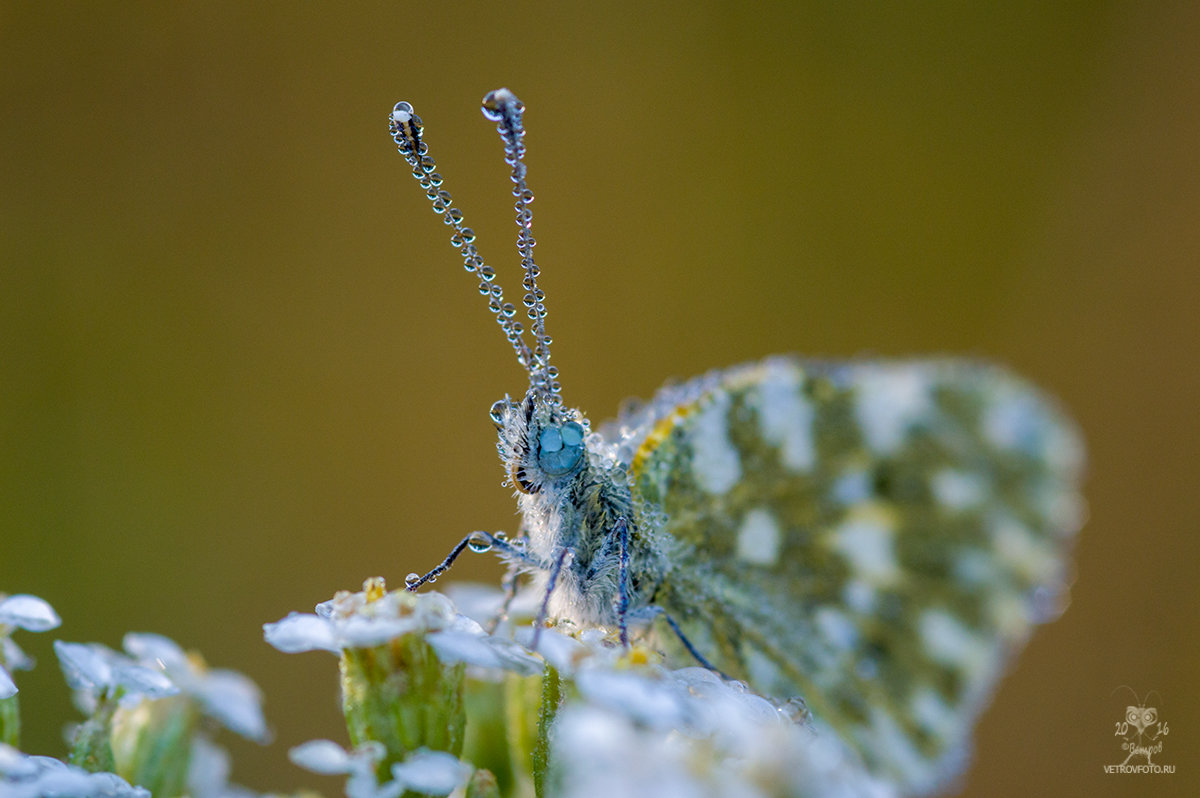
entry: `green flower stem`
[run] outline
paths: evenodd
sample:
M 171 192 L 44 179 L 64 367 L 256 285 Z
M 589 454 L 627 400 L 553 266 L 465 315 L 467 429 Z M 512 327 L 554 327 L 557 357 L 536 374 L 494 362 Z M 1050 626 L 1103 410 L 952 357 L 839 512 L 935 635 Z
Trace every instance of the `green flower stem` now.
M 111 741 L 112 718 L 118 706 L 119 694 L 113 695 L 105 694 L 99 698 L 96 708 L 91 717 L 77 727 L 72 740 L 72 746 L 68 759 L 68 763 L 92 772 L 114 772 L 115 762 Z
M 0 742 L 19 749 L 20 731 L 19 696 L 14 695 L 5 699 L 0 699 Z
M 344 714 L 351 742 L 356 746 L 371 739 L 383 743 L 388 753 L 377 769 L 381 779 L 390 778 L 390 766 L 401 761 L 407 753 L 422 747 L 461 755 L 466 719 L 463 694 L 465 668 L 463 664 L 444 666 L 420 633 L 404 635 L 377 647 L 344 650 L 340 664 Z
M 193 700 L 186 696 L 176 695 L 155 700 L 144 700 L 135 707 L 118 709 L 113 718 L 111 742 L 117 773 L 131 783 L 146 787 L 154 795 L 172 796 L 185 794 L 187 778 L 191 762 L 192 743 L 199 721 L 199 712 Z
M 547 793 L 547 776 L 550 765 L 550 730 L 562 700 L 562 687 L 558 671 L 547 664 L 543 674 L 541 694 L 541 700 L 539 708 L 536 745 L 533 750 L 532 761 L 535 791 L 538 798 L 543 798 Z
M 509 680 L 520 677 L 509 676 L 502 680 L 467 679 L 465 686 L 465 701 L 468 720 L 466 727 L 464 748 L 461 758 L 481 769 L 486 769 L 502 795 L 514 795 L 513 786 L 516 776 L 505 723 L 506 697 Z

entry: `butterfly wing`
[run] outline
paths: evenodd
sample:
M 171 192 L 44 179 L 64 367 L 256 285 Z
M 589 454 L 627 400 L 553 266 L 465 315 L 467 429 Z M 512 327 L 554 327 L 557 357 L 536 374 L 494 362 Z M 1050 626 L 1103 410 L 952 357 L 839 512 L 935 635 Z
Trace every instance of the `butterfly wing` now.
M 652 601 L 673 616 L 696 648 L 720 669 L 773 696 L 803 698 L 817 723 L 850 744 L 870 767 L 916 792 L 933 789 L 962 767 L 971 728 L 1005 666 L 1037 623 L 1056 617 L 1065 603 L 1067 548 L 1083 517 L 1078 489 L 1084 452 L 1071 423 L 1030 386 L 995 367 L 955 360 L 821 363 L 776 358 L 666 388 L 649 404 L 626 412 L 602 433 L 630 472 L 639 524 L 665 552 L 669 567 Z M 677 642 L 663 634 L 662 644 L 687 661 Z

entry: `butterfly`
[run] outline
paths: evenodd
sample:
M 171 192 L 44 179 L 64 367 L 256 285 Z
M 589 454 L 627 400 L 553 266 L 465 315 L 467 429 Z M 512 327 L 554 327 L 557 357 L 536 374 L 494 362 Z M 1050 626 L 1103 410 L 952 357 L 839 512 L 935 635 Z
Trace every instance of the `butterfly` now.
M 510 165 L 528 332 L 482 257 L 427 148 L 422 121 L 407 101 L 396 104 L 389 120 L 393 139 L 451 234 L 450 238 L 529 377 L 524 396 L 498 400 L 489 412 L 498 432 L 498 452 L 523 518 L 517 537 L 473 531 L 434 570 L 406 579 L 410 591 L 437 579 L 465 549 L 497 551 L 510 565 L 510 586 L 523 574 L 543 593 L 541 617 L 618 628 L 621 642 L 628 645 L 631 625 L 641 621 L 671 662 L 702 664 L 772 697 L 805 701 L 814 727 L 848 743 L 871 771 L 913 793 L 935 790 L 964 767 L 973 722 L 985 706 L 1005 666 L 1037 624 L 1054 618 L 1065 607 L 1069 548 L 1085 514 L 1079 489 L 1085 453 L 1077 428 L 1047 395 L 999 367 L 962 359 L 825 361 L 782 356 L 719 371 L 663 389 L 650 401 L 628 406 L 614 421 L 594 427 L 582 412 L 565 405 L 546 330 L 545 293 L 539 288 L 524 153 L 523 103 L 502 88 L 484 96 L 482 113 L 496 124 Z

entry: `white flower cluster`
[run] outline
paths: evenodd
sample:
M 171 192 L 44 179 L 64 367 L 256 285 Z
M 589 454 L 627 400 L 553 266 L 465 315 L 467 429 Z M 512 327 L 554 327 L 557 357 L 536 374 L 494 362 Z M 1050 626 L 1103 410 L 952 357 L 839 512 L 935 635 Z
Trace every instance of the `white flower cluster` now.
M 180 693 L 194 700 L 202 712 L 243 737 L 263 743 L 270 739 L 261 707 L 261 691 L 250 679 L 235 671 L 224 669 L 208 669 L 190 657 L 173 641 L 161 635 L 131 632 L 123 638 L 124 655 L 97 643 L 84 644 L 55 641 L 54 646 L 67 682 L 76 692 L 76 703 L 87 713 L 94 711 L 98 699 L 105 695 L 118 695 L 121 706 L 133 706 L 145 699 L 152 700 Z
M 98 726 L 95 718 L 79 728 L 102 741 L 100 749 L 114 752 L 108 756 L 122 773 L 122 756 L 138 759 L 136 749 L 157 733 L 153 714 L 181 711 L 186 718 L 200 713 L 248 739 L 265 744 L 270 737 L 262 711 L 260 690 L 251 680 L 236 671 L 207 668 L 197 655 L 189 655 L 169 638 L 152 634 L 126 634 L 122 654 L 100 644 L 54 641 L 54 649 L 78 708 L 94 717 L 107 700 L 107 720 Z M 150 791 L 110 772 L 92 772 L 51 757 L 28 755 L 11 746 L 0 744 L 0 798 L 22 798 L 26 796 L 135 796 L 148 798 Z M 32 662 L 8 637 L 14 629 L 43 632 L 57 627 L 62 622 L 48 603 L 32 595 L 0 596 L 0 700 L 12 698 L 18 693 L 8 670 L 29 668 Z M 230 768 L 228 754 L 206 737 L 207 732 L 197 727 L 169 752 L 186 772 L 188 794 L 194 798 L 243 798 L 251 794 L 228 783 Z M 186 701 L 194 710 L 171 705 L 168 701 Z
M 533 629 L 524 625 L 513 637 L 487 634 L 478 622 L 456 613 L 454 604 L 441 594 L 373 593 L 342 593 L 317 607 L 316 615 L 293 614 L 264 628 L 268 642 L 285 651 L 330 650 L 380 645 L 398 635 L 420 632 L 444 664 L 467 663 L 469 676 L 494 681 L 508 673 L 524 677 L 540 672 L 548 662 L 562 678 L 564 701 L 550 730 L 552 794 L 568 798 L 611 798 L 615 796 L 695 796 L 886 798 L 896 795 L 892 786 L 868 776 L 849 749 L 794 718 L 791 711 L 751 692 L 741 682 L 729 682 L 700 666 L 673 670 L 652 664 L 655 656 L 614 646 L 606 633 L 593 629 L 570 635 L 549 628 L 540 632 L 536 653 L 530 649 Z M 316 740 L 291 750 L 293 762 L 315 772 L 347 774 L 346 794 L 352 798 L 394 798 L 406 789 L 441 796 L 461 786 L 474 768 L 445 752 L 416 751 L 391 769 L 392 780 L 379 784 L 375 775 L 385 753 L 381 744 L 369 742 L 349 752 L 329 740 Z M 499 597 L 481 597 L 477 589 L 464 596 L 464 605 L 495 608 Z

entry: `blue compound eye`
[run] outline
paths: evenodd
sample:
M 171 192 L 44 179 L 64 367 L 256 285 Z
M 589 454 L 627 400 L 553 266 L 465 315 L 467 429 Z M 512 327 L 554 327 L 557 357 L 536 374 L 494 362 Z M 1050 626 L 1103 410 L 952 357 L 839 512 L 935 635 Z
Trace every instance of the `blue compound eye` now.
M 578 424 L 574 422 L 570 422 L 561 427 L 561 438 L 565 447 L 575 447 L 582 446 L 584 437 L 583 428 Z
M 552 453 L 560 451 L 563 447 L 564 443 L 562 434 L 560 428 L 554 427 L 546 427 L 541 432 L 539 443 L 541 452 L 546 453 Z
M 573 421 L 561 426 L 547 426 L 541 430 L 539 437 L 538 463 L 547 474 L 555 476 L 565 474 L 574 469 L 581 460 L 584 449 L 583 442 L 583 428 Z

